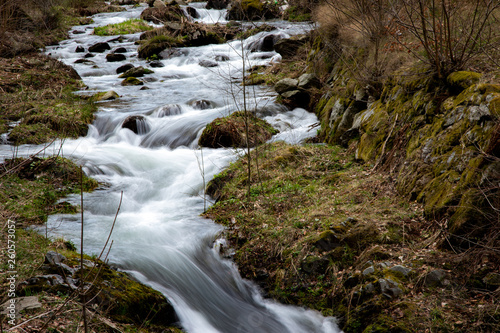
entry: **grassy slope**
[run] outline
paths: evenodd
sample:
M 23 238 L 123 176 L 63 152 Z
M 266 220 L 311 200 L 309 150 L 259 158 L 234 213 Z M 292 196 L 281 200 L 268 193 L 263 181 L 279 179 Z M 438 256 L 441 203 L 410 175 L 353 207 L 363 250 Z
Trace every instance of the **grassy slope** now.
M 499 319 L 495 303 L 495 293 L 489 291 L 474 277 L 476 269 L 471 269 L 471 265 L 479 265 L 479 270 L 498 265 L 493 256 L 488 263 L 472 252 L 457 254 L 439 249 L 437 244 L 443 240 L 443 226 L 440 221 L 425 220 L 420 205 L 399 198 L 392 179 L 352 160 L 352 155 L 341 148 L 315 145 L 295 146 L 278 143 L 258 148 L 258 158 L 253 154 L 254 161 L 251 197 L 246 199 L 246 162 L 242 159 L 232 165 L 208 186 L 219 201 L 205 214 L 227 227 L 227 236 L 236 250 L 235 259 L 243 276 L 259 283 L 268 295 L 285 303 L 304 305 L 319 310 L 324 314 L 337 316 L 345 332 L 398 331 L 473 331 L 498 329 Z M 362 289 L 369 283 L 376 284 L 382 278 L 397 281 L 404 294 L 390 299 L 380 293 L 363 294 Z M 390 266 L 403 265 L 413 270 L 409 277 L 378 267 L 374 273 L 366 276 L 360 273 L 371 264 L 386 263 Z M 447 274 L 446 281 L 442 286 L 428 287 L 422 284 L 425 274 L 436 269 L 444 269 Z M 333 234 L 338 244 L 332 249 L 321 248 L 318 241 Z
M 25 323 L 14 331 L 35 332 L 47 323 L 46 331 L 57 332 L 73 332 L 82 328 L 81 306 L 74 294 L 44 288 L 34 290 L 21 288 L 20 283 L 33 276 L 48 274 L 42 267 L 45 253 L 50 250 L 64 253 L 72 267 L 79 256 L 75 251 L 72 244 L 62 239 L 50 240 L 34 231 L 23 229 L 29 225 L 44 223 L 50 213 L 77 213 L 78 207 L 56 201 L 70 193 L 80 191 L 80 168 L 71 161 L 59 157 L 43 158 L 35 157 L 30 159 L 14 159 L 0 165 L 0 238 L 0 285 L 2 290 L 8 290 L 7 276 L 9 255 L 7 251 L 8 221 L 14 221 L 16 225 L 16 296 L 35 295 L 42 304 L 41 308 L 21 311 L 16 317 L 16 324 Z M 11 131 L 9 139 L 16 144 L 48 142 L 55 138 L 76 137 L 85 134 L 97 108 L 92 102 L 75 96 L 72 92 L 83 87 L 77 73 L 71 68 L 52 58 L 33 52 L 37 48 L 64 38 L 69 27 L 80 22 L 85 24 L 90 21 L 77 15 L 88 15 L 102 11 L 116 10 L 115 7 L 104 5 L 102 1 L 93 1 L 90 7 L 55 7 L 52 12 L 58 12 L 59 25 L 56 29 L 48 30 L 34 25 L 17 31 L 15 21 L 6 33 L 10 37 L 23 41 L 22 45 L 16 42 L 17 49 L 3 43 L 8 40 L 3 40 L 0 46 L 1 52 L 5 57 L 0 57 L 0 133 Z M 102 288 L 111 287 L 103 293 L 112 297 L 111 304 L 118 302 L 122 304 L 117 319 L 109 319 L 106 307 L 93 307 L 89 315 L 90 329 L 95 332 L 119 331 L 124 332 L 179 332 L 177 328 L 168 327 L 146 314 L 136 319 L 137 311 L 144 311 L 141 307 L 161 306 L 167 302 L 162 295 L 99 263 L 103 267 L 91 278 L 98 278 L 94 283 Z M 91 190 L 97 186 L 96 181 L 84 177 L 84 190 Z M 147 298 L 139 308 L 127 309 L 127 305 Z M 2 316 L 2 324 L 4 329 L 10 326 Z M 36 5 L 28 14 L 38 15 Z M 5 293 L 0 303 L 8 299 Z M 10 127 L 17 120 L 19 125 Z

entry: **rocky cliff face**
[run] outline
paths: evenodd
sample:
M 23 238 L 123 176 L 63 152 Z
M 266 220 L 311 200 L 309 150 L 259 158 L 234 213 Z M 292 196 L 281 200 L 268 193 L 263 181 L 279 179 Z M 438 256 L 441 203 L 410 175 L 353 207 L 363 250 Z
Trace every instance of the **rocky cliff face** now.
M 426 216 L 448 221 L 448 230 L 455 236 L 455 240 L 465 246 L 464 241 L 487 233 L 492 221 L 498 220 L 498 213 L 494 209 L 499 207 L 500 153 L 500 85 L 482 84 L 480 74 L 469 72 L 457 72 L 450 75 L 445 86 L 426 76 L 400 76 L 387 84 L 379 98 L 374 98 L 362 89 L 358 88 L 340 75 L 332 83 L 333 89 L 322 97 L 315 110 L 321 122 L 321 136 L 326 142 L 355 147 L 356 158 L 371 163 L 391 173 L 396 179 L 398 191 L 410 199 L 423 203 Z

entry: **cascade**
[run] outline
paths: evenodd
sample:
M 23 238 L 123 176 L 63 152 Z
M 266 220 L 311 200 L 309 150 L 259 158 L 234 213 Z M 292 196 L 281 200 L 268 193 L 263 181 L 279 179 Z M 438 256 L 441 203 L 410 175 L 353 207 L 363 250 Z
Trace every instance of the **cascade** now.
M 89 254 L 100 253 L 113 221 L 122 191 L 123 201 L 112 237 L 114 244 L 109 256 L 110 262 L 139 280 L 162 292 L 173 304 L 184 329 L 189 332 L 339 332 L 334 318 L 325 318 L 315 311 L 285 305 L 263 298 L 254 284 L 241 278 L 233 262 L 222 257 L 218 249 L 222 227 L 200 216 L 204 208 L 203 179 L 199 166 L 203 158 L 205 182 L 221 171 L 238 156 L 234 149 L 203 149 L 203 157 L 197 146 L 197 141 L 204 127 L 215 118 L 227 115 L 239 109 L 243 97 L 241 90 L 242 67 L 241 46 L 249 52 L 246 67 L 268 64 L 280 58 L 274 51 L 258 51 L 257 41 L 268 35 L 286 37 L 304 30 L 308 26 L 283 22 L 275 23 L 276 31 L 260 33 L 243 41 L 234 41 L 224 44 L 185 48 L 177 56 L 161 60 L 164 66 L 153 69 L 145 81 L 146 91 L 139 86 L 122 86 L 115 69 L 127 63 L 150 68 L 147 61 L 137 58 L 137 47 L 134 43 L 140 34 L 124 35 L 122 40 L 92 35 L 93 28 L 138 17 L 145 7 L 126 6 L 125 12 L 97 14 L 90 25 L 74 27 L 85 33 L 71 34 L 71 38 L 47 49 L 47 53 L 74 67 L 90 90 L 78 92 L 84 94 L 113 90 L 121 96 L 118 100 L 102 103 L 86 137 L 54 143 L 44 154 L 59 153 L 83 166 L 85 172 L 107 186 L 84 195 L 85 225 L 84 251 Z M 287 110 L 274 102 L 275 94 L 264 87 L 252 87 L 247 102 L 251 109 L 282 132 L 272 139 L 296 143 L 316 134 L 310 127 L 318 119 L 303 109 Z M 52 237 L 63 237 L 80 247 L 80 216 L 60 214 L 49 217 L 47 229 Z M 77 45 L 86 49 L 99 42 L 110 42 L 112 50 L 122 46 L 125 50 L 126 61 L 106 62 L 105 54 L 97 53 L 87 62 L 76 62 L 83 55 L 75 52 Z M 223 22 L 224 11 L 207 10 L 197 2 L 196 7 L 200 22 Z M 137 116 L 137 133 L 121 125 L 130 116 Z M 41 147 L 27 145 L 19 147 L 18 155 L 28 155 Z M 4 158 L 11 156 L 10 146 L 0 145 L 0 155 Z M 207 68 L 199 65 L 202 60 L 217 62 L 217 67 Z M 78 206 L 80 198 L 75 195 L 64 199 Z M 226 61 L 217 61 L 219 55 Z

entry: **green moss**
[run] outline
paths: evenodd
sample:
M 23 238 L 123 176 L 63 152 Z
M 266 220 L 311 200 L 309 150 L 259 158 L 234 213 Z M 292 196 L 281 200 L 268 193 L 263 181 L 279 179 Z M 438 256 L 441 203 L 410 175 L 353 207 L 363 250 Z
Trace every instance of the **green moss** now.
M 433 216 L 438 216 L 452 206 L 456 204 L 455 200 L 457 199 L 454 193 L 454 190 L 460 178 L 460 174 L 452 170 L 446 172 L 430 181 L 424 188 L 417 198 L 417 200 L 424 203 L 424 211 L 426 215 Z
M 199 145 L 206 147 L 246 147 L 247 140 L 246 137 L 246 129 L 247 125 L 249 135 L 248 144 L 252 147 L 263 143 L 271 138 L 271 136 L 279 132 L 265 121 L 256 117 L 253 113 L 241 111 L 237 111 L 226 117 L 216 119 L 206 126 L 199 140 Z
M 456 91 L 460 92 L 465 89 L 475 84 L 477 84 L 482 76 L 482 74 L 473 72 L 465 71 L 460 71 L 449 74 L 446 80 L 448 84 Z
M 71 193 L 75 193 L 80 191 L 80 171 L 79 167 L 69 160 L 58 157 L 53 157 L 42 159 L 39 158 L 6 160 L 3 166 L 8 170 L 16 167 L 15 172 L 6 174 L 2 179 L 2 187 L 0 187 L 0 196 L 4 208 L 18 216 L 18 221 L 22 224 L 37 224 L 45 222 L 48 215 L 62 211 L 67 211 L 71 209 L 67 207 L 56 204 L 57 200 Z M 83 187 L 84 191 L 90 191 L 97 187 L 97 181 L 84 176 Z

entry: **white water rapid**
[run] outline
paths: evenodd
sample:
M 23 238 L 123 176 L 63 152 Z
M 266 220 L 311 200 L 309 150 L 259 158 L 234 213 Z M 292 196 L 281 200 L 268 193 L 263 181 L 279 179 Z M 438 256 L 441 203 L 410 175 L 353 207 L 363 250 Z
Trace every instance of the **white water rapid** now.
M 74 27 L 70 39 L 48 49 L 47 53 L 76 69 L 89 89 L 81 94 L 113 90 L 121 96 L 119 100 L 101 103 L 97 116 L 86 137 L 54 143 L 44 154 L 60 153 L 82 165 L 86 173 L 106 185 L 84 196 L 85 220 L 84 251 L 89 254 L 100 253 L 107 237 L 123 190 L 123 201 L 112 237 L 114 242 L 109 258 L 111 263 L 165 294 L 174 306 L 182 327 L 188 332 L 278 332 L 339 332 L 334 319 L 321 316 L 318 312 L 280 304 L 263 298 L 254 284 L 241 278 L 233 262 L 221 257 L 218 248 L 222 227 L 199 216 L 204 210 L 202 164 L 206 182 L 238 157 L 234 149 L 198 149 L 197 140 L 204 126 L 215 118 L 227 115 L 238 109 L 242 102 L 241 82 L 242 76 L 241 41 L 233 41 L 226 44 L 184 48 L 174 57 L 161 60 L 165 67 L 152 68 L 155 73 L 143 77 L 148 90 L 142 90 L 140 86 L 121 86 L 116 69 L 126 63 L 150 68 L 146 61 L 138 59 L 136 41 L 140 34 L 125 35 L 121 43 L 113 37 L 100 37 L 92 34 L 93 28 L 138 17 L 144 8 L 126 6 L 126 12 L 98 14 L 91 25 Z M 266 88 L 252 87 L 249 91 L 247 104 L 282 132 L 273 139 L 297 142 L 314 135 L 316 130 L 309 127 L 318 119 L 303 109 L 287 110 L 274 103 L 275 95 Z M 303 31 L 305 26 L 281 22 L 275 31 L 259 34 L 244 41 L 246 68 L 280 60 L 276 52 L 250 52 L 249 48 L 268 34 L 284 37 Z M 49 218 L 48 229 L 51 237 L 63 237 L 80 247 L 80 218 L 75 215 L 56 215 Z M 127 60 L 120 62 L 106 62 L 105 53 L 95 53 L 91 63 L 74 63 L 85 53 L 75 53 L 77 45 L 87 50 L 90 45 L 110 40 L 111 48 L 125 47 Z M 144 116 L 142 134 L 138 135 L 120 125 L 130 115 Z M 198 4 L 202 22 L 224 21 L 221 11 L 205 10 Z M 29 155 L 41 147 L 25 145 L 19 148 L 18 155 Z M 208 100 L 211 107 L 201 110 L 193 106 L 192 101 Z M 3 158 L 11 157 L 13 148 L 2 144 L 0 153 Z M 198 65 L 203 60 L 217 62 L 217 67 L 208 68 Z M 64 199 L 79 205 L 78 195 Z

